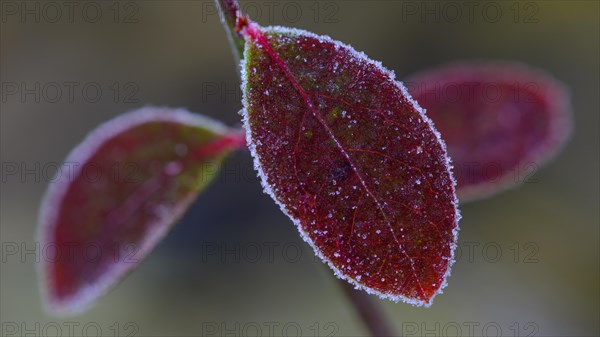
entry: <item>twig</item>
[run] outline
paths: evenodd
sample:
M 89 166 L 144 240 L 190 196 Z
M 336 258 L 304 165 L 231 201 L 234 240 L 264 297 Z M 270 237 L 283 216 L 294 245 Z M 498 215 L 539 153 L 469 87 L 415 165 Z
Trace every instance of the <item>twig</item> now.
M 373 337 L 389 337 L 398 336 L 386 313 L 381 308 L 374 300 L 373 296 L 361 290 L 354 289 L 352 285 L 345 281 L 338 280 L 347 296 L 360 316 L 363 322 Z

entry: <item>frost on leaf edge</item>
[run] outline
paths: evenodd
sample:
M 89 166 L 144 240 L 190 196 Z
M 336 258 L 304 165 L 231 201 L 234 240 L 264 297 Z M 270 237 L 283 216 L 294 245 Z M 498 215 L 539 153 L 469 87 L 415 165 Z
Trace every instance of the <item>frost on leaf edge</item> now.
M 107 140 L 127 130 L 148 122 L 157 121 L 173 122 L 202 128 L 217 135 L 224 135 L 230 130 L 227 126 L 218 121 L 202 115 L 193 113 L 181 108 L 155 107 L 149 106 L 125 113 L 103 123 L 87 134 L 83 141 L 70 151 L 64 162 L 86 163 Z M 56 301 L 52 294 L 50 280 L 51 264 L 43 261 L 37 265 L 38 282 L 42 295 L 44 311 L 55 316 L 63 316 L 80 313 L 86 310 L 113 287 L 129 272 L 138 266 L 138 263 L 119 263 L 112 268 L 95 282 L 81 288 L 73 295 L 60 301 Z M 81 172 L 82 164 L 73 169 L 71 177 L 60 176 L 49 184 L 46 191 L 41 200 L 38 218 L 36 238 L 42 247 L 48 245 L 56 227 L 56 220 L 61 203 L 72 181 L 76 180 Z M 158 230 L 147 236 L 140 242 L 139 257 L 140 263 L 166 234 L 170 228 L 169 226 L 157 226 Z M 199 191 L 180 202 L 180 207 L 174 210 L 171 217 L 158 220 L 163 224 L 173 224 L 182 216 L 190 203 L 194 201 Z

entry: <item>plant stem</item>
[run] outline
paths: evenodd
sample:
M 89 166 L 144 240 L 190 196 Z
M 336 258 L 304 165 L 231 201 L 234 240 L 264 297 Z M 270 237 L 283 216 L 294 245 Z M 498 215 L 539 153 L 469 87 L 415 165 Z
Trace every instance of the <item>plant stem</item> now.
M 223 25 L 226 31 L 231 48 L 237 65 L 239 65 L 240 61 L 243 57 L 245 41 L 243 37 L 237 33 L 236 25 L 240 14 L 239 6 L 236 0 L 215 0 L 220 16 Z
M 362 290 L 355 289 L 352 285 L 347 282 L 342 280 L 338 280 L 347 296 L 372 336 L 377 337 L 385 337 L 398 336 L 395 331 L 388 317 L 378 304 L 373 301 L 373 295 L 371 295 Z
M 232 150 L 236 150 L 247 149 L 246 136 L 245 130 L 243 129 L 237 129 L 232 131 L 225 136 L 223 137 L 226 141 Z

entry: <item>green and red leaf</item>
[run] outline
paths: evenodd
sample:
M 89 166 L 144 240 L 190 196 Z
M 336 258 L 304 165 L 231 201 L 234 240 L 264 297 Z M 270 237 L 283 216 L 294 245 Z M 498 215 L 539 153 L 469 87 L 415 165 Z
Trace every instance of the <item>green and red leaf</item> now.
M 199 193 L 216 175 L 220 163 L 232 149 L 245 145 L 243 137 L 217 122 L 183 110 L 160 108 L 146 108 L 121 116 L 100 126 L 89 135 L 65 160 L 74 169 L 68 174 L 62 174 L 50 185 L 42 203 L 39 222 L 39 237 L 43 247 L 50 257 L 41 262 L 40 272 L 48 308 L 55 313 L 77 312 L 88 306 L 140 263 L 185 211 Z

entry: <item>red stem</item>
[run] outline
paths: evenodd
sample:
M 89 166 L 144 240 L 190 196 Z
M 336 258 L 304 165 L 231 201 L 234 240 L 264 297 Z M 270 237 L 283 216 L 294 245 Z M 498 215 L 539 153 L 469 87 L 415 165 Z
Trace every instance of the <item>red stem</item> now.
M 237 64 L 239 64 L 241 58 L 243 57 L 245 41 L 239 32 L 245 25 L 246 19 L 241 15 L 237 1 L 233 0 L 215 0 L 218 9 L 221 16 L 226 33 L 235 59 Z
M 389 337 L 398 336 L 391 322 L 386 314 L 377 303 L 374 302 L 376 298 L 372 295 L 368 294 L 364 291 L 355 289 L 352 285 L 347 282 L 342 280 L 338 280 L 347 296 L 352 303 L 355 309 L 361 318 L 364 324 L 372 336 L 377 337 Z
M 239 6 L 236 0 L 217 0 L 223 11 L 223 14 L 227 22 L 234 23 L 236 22 L 239 11 Z

